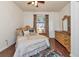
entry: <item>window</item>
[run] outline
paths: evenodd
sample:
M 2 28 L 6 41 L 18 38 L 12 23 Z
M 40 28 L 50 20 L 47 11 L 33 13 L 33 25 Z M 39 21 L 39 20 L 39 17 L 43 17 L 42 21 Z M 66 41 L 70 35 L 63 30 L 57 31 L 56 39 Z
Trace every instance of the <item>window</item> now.
M 44 15 L 42 14 L 34 14 L 34 18 L 33 27 L 35 30 L 35 32 L 41 34 L 39 35 L 44 35 L 49 37 L 49 15 L 45 14 Z
M 45 16 L 41 15 L 37 15 L 36 24 L 37 28 L 35 29 L 37 29 L 37 33 L 44 33 L 45 31 Z

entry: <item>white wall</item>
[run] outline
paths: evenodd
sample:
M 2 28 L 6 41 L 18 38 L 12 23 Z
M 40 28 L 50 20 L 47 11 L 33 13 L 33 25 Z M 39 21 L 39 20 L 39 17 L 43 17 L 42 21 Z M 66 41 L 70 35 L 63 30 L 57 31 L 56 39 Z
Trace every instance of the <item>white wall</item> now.
M 15 35 L 16 37 L 15 32 L 16 28 L 20 27 L 20 25 L 21 27 L 23 23 L 23 19 L 22 16 L 23 18 L 22 12 L 14 3 L 9 1 L 10 2 L 6 1 L 8 2 L 1 2 L 0 0 L 0 51 L 1 51 L 13 44 L 15 41 Z M 6 43 L 6 41 L 7 41 L 7 42 Z
M 54 21 L 53 27 L 54 25 L 54 31 L 61 31 L 61 21 L 60 16 L 60 12 L 54 12 L 54 18 L 53 23 Z
M 71 14 L 71 10 L 70 3 L 69 3 L 60 11 L 59 15 L 60 13 L 59 18 L 60 16 L 60 30 L 62 30 L 62 19 L 65 15 L 70 16 Z
M 54 18 L 53 22 L 54 26 L 53 24 L 54 28 L 54 31 L 62 31 L 62 17 L 63 19 L 64 15 L 68 15 L 69 17 L 70 13 L 70 3 L 68 4 L 62 9 L 60 9 L 62 10 L 58 12 L 54 12 L 54 16 L 53 20 Z
M 79 2 L 77 2 L 73 1 L 75 2 L 71 2 L 71 35 L 72 33 L 71 38 L 71 56 L 75 57 L 79 57 Z
M 69 2 L 60 12 L 61 16 L 62 19 L 63 15 L 71 15 L 71 11 L 70 13 L 71 10 L 71 6 Z
M 29 26 L 33 27 L 33 15 L 36 14 L 44 14 L 42 15 L 48 14 L 49 16 L 49 35 L 52 39 L 54 36 L 54 28 L 53 24 L 54 16 L 54 12 L 24 12 L 24 25 L 31 25 Z

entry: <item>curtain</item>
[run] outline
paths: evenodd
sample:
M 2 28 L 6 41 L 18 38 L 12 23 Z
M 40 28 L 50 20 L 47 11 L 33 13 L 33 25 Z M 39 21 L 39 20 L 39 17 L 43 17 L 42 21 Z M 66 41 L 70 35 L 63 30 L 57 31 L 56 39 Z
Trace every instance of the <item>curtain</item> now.
M 49 16 L 47 15 L 45 15 L 45 21 L 46 19 L 45 24 L 45 31 L 47 36 L 49 36 Z
M 34 16 L 33 25 L 33 29 L 34 27 L 35 32 L 37 32 L 36 27 L 37 29 L 36 22 L 36 18 L 37 18 L 36 14 L 32 15 Z

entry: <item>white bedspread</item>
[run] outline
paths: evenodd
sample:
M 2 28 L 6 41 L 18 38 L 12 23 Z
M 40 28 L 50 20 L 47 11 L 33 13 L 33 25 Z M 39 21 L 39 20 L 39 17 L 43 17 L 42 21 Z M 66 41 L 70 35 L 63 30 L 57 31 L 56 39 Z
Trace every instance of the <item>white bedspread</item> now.
M 45 49 L 50 46 L 49 42 L 48 37 L 41 35 L 35 34 L 37 35 L 34 35 L 30 36 L 30 35 L 19 37 L 17 40 L 16 46 L 16 50 L 14 56 L 14 57 L 18 57 L 29 56 L 33 55 L 39 52 L 40 51 Z

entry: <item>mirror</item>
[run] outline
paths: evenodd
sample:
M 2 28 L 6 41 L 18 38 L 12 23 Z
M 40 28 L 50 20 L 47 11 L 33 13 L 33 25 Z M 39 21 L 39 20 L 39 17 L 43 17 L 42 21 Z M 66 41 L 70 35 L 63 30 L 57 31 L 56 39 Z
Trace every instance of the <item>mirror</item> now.
M 68 23 L 66 18 L 64 21 L 63 19 L 63 31 L 68 31 Z
M 70 16 L 65 15 L 62 20 L 62 30 L 66 32 L 69 32 L 70 34 L 70 29 L 71 31 L 70 26 Z

